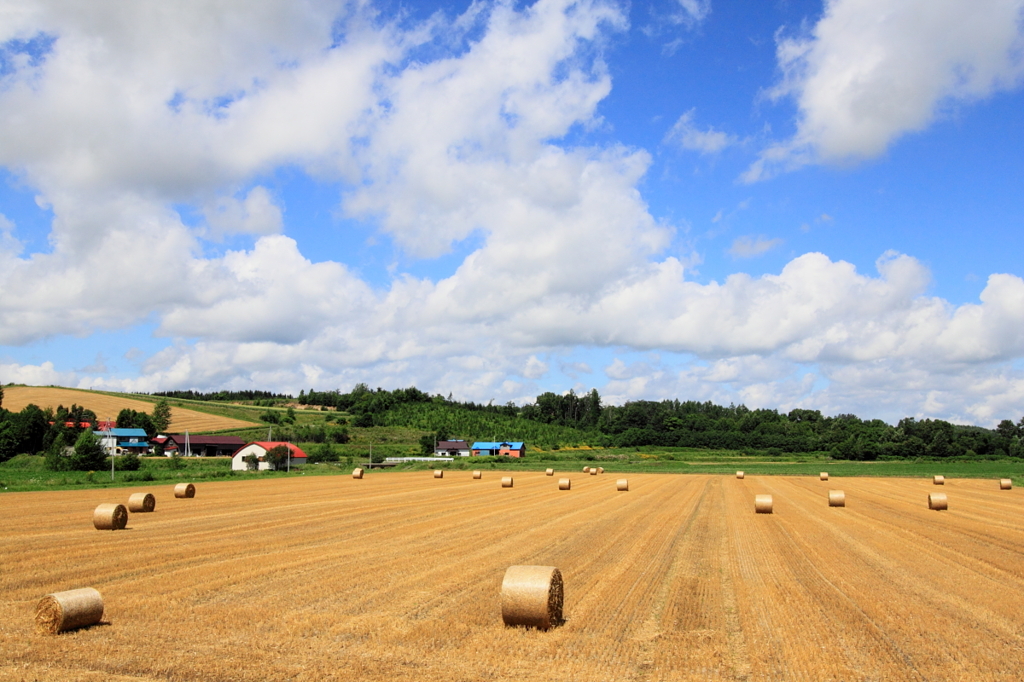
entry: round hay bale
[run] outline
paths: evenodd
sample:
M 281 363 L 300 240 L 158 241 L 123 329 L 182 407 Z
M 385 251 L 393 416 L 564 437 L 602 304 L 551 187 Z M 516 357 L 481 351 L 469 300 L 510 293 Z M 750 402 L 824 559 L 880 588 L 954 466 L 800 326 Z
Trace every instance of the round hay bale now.
M 352 479 L 362 479 L 364 475 L 364 471 L 363 468 L 355 468 L 352 473 Z
M 505 477 L 502 477 L 501 482 L 501 486 L 504 488 L 509 488 L 513 487 L 513 477 L 509 476 Z
M 534 627 L 544 631 L 562 623 L 563 594 L 563 582 L 561 573 L 558 568 L 550 566 L 535 566 L 520 565 L 508 567 L 504 576 L 501 589 L 502 618 L 506 626 L 517 626 Z
M 583 473 L 588 473 L 590 472 L 590 468 L 589 466 L 585 466 L 584 468 L 583 466 Z
M 944 476 L 940 475 L 935 475 L 933 478 L 933 484 L 936 485 L 944 485 Z
M 550 468 L 547 468 L 545 474 L 548 476 L 553 476 L 554 472 L 554 469 Z
M 139 512 L 153 512 L 155 509 L 155 496 L 150 493 L 140 493 L 130 494 L 127 507 L 129 511 L 134 513 Z
M 929 509 L 936 510 L 948 510 L 948 502 L 946 494 L 942 493 L 934 493 L 928 495 L 928 503 Z
M 104 611 L 104 606 L 101 594 L 93 588 L 83 588 L 61 592 L 45 595 L 37 604 L 35 617 L 36 628 L 40 633 L 54 634 L 101 622 Z
M 828 502 L 830 507 L 845 507 L 845 492 L 840 490 L 830 490 L 828 494 Z
M 599 474 L 603 474 L 605 471 L 603 467 L 598 467 L 598 472 Z
M 592 467 L 591 469 L 590 467 L 589 474 L 592 475 L 596 475 L 598 474 L 598 470 L 596 467 Z
M 737 471 L 736 474 L 736 478 L 739 479 L 744 479 L 745 475 L 744 471 Z
M 174 494 L 175 498 L 195 498 L 195 488 L 194 484 L 188 483 L 181 483 L 174 486 Z
M 616 483 L 616 487 L 617 491 L 628 491 L 629 489 L 628 479 L 618 479 Z
M 444 472 L 443 470 L 434 470 L 433 475 L 434 478 L 443 478 Z
M 828 472 L 820 472 L 819 477 L 820 481 L 827 481 L 829 480 L 829 476 Z
M 128 512 L 124 505 L 108 503 L 98 505 L 94 511 L 93 522 L 96 529 L 101 530 L 117 530 L 126 528 L 128 518 Z
M 560 478 L 558 485 L 559 490 L 571 490 L 571 480 L 568 478 Z
M 472 474 L 473 479 L 482 479 L 482 471 L 478 470 L 474 470 Z
M 1000 479 L 1000 490 L 1008 490 L 1012 489 L 1012 479 Z
M 772 495 L 764 494 L 759 494 L 755 496 L 755 511 L 759 514 L 773 514 L 773 500 Z

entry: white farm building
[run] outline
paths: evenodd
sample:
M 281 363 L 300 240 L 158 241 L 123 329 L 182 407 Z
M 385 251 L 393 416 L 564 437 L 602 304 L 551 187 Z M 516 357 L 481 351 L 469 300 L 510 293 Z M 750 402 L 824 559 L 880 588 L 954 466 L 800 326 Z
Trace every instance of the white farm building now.
M 267 470 L 272 468 L 270 462 L 266 460 L 266 453 L 277 446 L 286 446 L 291 452 L 290 467 L 306 465 L 307 456 L 301 449 L 290 443 L 265 441 L 263 442 L 251 442 L 238 449 L 232 456 L 232 470 L 244 471 L 248 469 L 248 465 L 245 459 L 249 454 L 257 457 L 259 470 Z

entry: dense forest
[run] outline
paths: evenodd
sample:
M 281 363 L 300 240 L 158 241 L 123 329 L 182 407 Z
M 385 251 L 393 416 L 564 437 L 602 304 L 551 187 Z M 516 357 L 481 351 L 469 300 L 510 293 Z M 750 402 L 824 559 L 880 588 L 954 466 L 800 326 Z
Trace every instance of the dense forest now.
M 773 409 L 751 409 L 741 405 L 722 406 L 707 402 L 670 400 L 658 401 L 630 401 L 621 406 L 603 406 L 597 389 L 578 396 L 573 390 L 563 395 L 547 392 L 526 405 L 481 405 L 427 394 L 413 387 L 391 391 L 359 385 L 349 393 L 312 391 L 299 393 L 298 403 L 331 407 L 356 415 L 355 426 L 404 425 L 435 432 L 441 437 L 476 439 L 500 438 L 522 440 L 546 449 L 583 444 L 608 447 L 659 446 L 760 451 L 768 454 L 826 452 L 836 459 L 865 460 L 927 457 L 1024 457 L 1024 421 L 1003 420 L 996 429 L 957 425 L 941 420 L 905 418 L 894 427 L 880 420 L 863 420 L 852 414 L 825 416 L 818 410 L 795 409 L 785 414 Z

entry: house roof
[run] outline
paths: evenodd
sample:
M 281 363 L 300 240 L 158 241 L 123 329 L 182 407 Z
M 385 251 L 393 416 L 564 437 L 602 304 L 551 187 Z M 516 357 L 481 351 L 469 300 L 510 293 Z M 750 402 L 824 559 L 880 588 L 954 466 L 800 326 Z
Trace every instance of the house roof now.
M 524 442 L 505 441 L 499 442 L 487 442 L 482 441 L 473 443 L 472 449 L 486 450 L 498 450 L 503 447 L 516 450 L 520 450 L 524 449 Z
M 251 445 L 257 445 L 268 451 L 274 447 L 282 445 L 288 447 L 291 451 L 292 458 L 307 458 L 307 456 L 302 449 L 295 445 L 287 442 L 259 441 L 255 441 L 246 444 L 234 452 L 233 456 L 237 455 L 239 451 Z
M 138 437 L 149 440 L 145 430 L 140 428 L 113 428 L 108 431 L 93 431 L 97 435 L 104 436 L 108 434 L 118 438 Z
M 466 440 L 444 440 L 437 443 L 436 449 L 468 449 L 469 446 Z

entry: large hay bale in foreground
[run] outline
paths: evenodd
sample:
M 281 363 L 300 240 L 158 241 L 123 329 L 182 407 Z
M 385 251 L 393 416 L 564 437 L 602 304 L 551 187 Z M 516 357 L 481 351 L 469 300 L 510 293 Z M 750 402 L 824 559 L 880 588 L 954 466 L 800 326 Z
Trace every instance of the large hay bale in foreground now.
M 545 630 L 562 623 L 563 595 L 563 582 L 561 573 L 558 568 L 550 566 L 538 566 L 516 565 L 508 568 L 503 579 L 501 590 L 502 617 L 505 625 L 532 627 Z
M 1000 479 L 1000 490 L 1008 490 L 1012 489 L 1012 479 Z
M 618 479 L 616 483 L 616 487 L 617 491 L 628 491 L 629 489 L 628 479 Z
M 554 469 L 552 468 L 548 468 L 547 470 L 546 468 L 545 474 L 548 476 L 553 476 L 554 472 Z
M 155 511 L 155 496 L 150 493 L 140 493 L 130 495 L 127 506 L 129 511 L 134 513 L 139 512 L 149 513 Z
M 513 487 L 513 477 L 509 476 L 505 477 L 502 477 L 501 482 L 501 486 L 504 488 L 509 488 Z
M 568 478 L 560 478 L 558 485 L 559 490 L 571 490 L 571 480 Z
M 830 490 L 828 494 L 828 502 L 830 507 L 845 507 L 845 492 L 840 490 Z
M 928 495 L 928 503 L 929 509 L 936 510 L 948 510 L 948 502 L 946 494 L 942 493 L 934 493 Z
M 759 514 L 773 514 L 773 500 L 772 495 L 764 494 L 755 495 L 755 511 Z
M 739 479 L 744 479 L 745 475 L 745 471 L 737 471 L 736 474 L 736 478 Z
M 433 477 L 436 478 L 443 478 L 444 472 L 443 470 L 434 470 L 433 473 Z
M 362 479 L 364 475 L 364 471 L 363 468 L 355 468 L 352 473 L 352 479 Z
M 472 478 L 476 480 L 482 479 L 482 471 L 478 470 L 474 470 L 472 473 Z
M 820 472 L 819 477 L 820 481 L 827 481 L 829 480 L 829 476 L 828 472 Z
M 117 530 L 126 528 L 128 518 L 128 512 L 124 505 L 108 503 L 98 505 L 94 511 L 93 522 L 96 529 L 103 530 Z
M 48 634 L 54 634 L 101 622 L 104 611 L 104 606 L 101 594 L 93 588 L 82 588 L 67 591 L 48 594 L 41 599 L 36 608 L 35 620 L 37 631 Z
M 174 486 L 174 494 L 175 498 L 195 498 L 195 488 L 194 484 L 188 483 L 181 483 Z
M 940 475 L 935 475 L 933 478 L 933 484 L 936 485 L 944 485 L 944 476 Z

